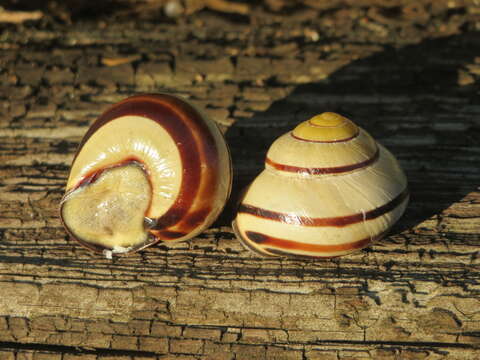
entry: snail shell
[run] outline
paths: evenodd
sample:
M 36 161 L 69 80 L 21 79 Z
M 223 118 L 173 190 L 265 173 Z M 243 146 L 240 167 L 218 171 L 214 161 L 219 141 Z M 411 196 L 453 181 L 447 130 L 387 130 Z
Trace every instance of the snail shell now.
M 94 122 L 82 140 L 75 156 L 60 209 L 62 221 L 68 233 L 82 244 L 95 251 L 105 251 L 108 257 L 113 253 L 125 253 L 139 250 L 160 241 L 180 241 L 189 239 L 200 233 L 214 221 L 224 207 L 230 193 L 232 177 L 230 155 L 223 136 L 215 124 L 183 99 L 167 94 L 133 96 L 113 105 Z
M 408 201 L 407 180 L 397 161 L 389 151 L 379 144 L 365 131 L 343 116 L 327 112 L 300 124 L 292 131 L 285 134 L 274 142 L 267 153 L 264 170 L 247 189 L 241 202 L 233 227 L 237 236 L 246 247 L 263 255 L 280 256 L 334 257 L 347 254 L 365 247 L 375 240 L 382 238 L 403 213 Z

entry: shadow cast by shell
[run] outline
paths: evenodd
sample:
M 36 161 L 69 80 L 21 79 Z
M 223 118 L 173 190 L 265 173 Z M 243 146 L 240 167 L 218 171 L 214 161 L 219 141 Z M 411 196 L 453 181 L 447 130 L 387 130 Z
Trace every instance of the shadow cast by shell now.
M 300 122 L 325 111 L 334 111 L 346 116 L 365 129 L 378 141 L 387 147 L 398 159 L 408 178 L 411 197 L 409 205 L 404 215 L 389 234 L 422 231 L 422 223 L 429 219 L 439 219 L 444 211 L 478 188 L 479 169 L 478 140 L 480 133 L 480 122 L 474 116 L 480 97 L 479 92 L 480 82 L 463 83 L 459 77 L 467 65 L 475 62 L 475 54 L 480 53 L 480 32 L 471 32 L 464 34 L 430 40 L 398 49 L 388 48 L 379 53 L 350 63 L 320 82 L 299 85 L 286 97 L 273 103 L 266 111 L 256 113 L 250 118 L 238 119 L 228 130 L 226 135 L 232 154 L 235 172 L 234 184 L 231 201 L 219 222 L 228 223 L 235 217 L 235 210 L 243 190 L 264 167 L 265 154 L 272 142 L 280 135 L 292 129 Z M 442 226 L 438 225 L 435 231 L 442 232 Z

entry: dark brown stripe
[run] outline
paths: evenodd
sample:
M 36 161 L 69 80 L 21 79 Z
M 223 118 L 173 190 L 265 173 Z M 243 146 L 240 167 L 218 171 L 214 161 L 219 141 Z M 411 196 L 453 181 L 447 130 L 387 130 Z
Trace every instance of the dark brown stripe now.
M 315 253 L 325 253 L 360 249 L 365 247 L 372 241 L 377 240 L 385 236 L 387 232 L 383 232 L 373 237 L 370 237 L 356 241 L 347 243 L 330 245 L 320 244 L 308 244 L 290 240 L 273 237 L 261 233 L 250 231 L 246 231 L 245 234 L 251 241 L 259 245 L 266 246 L 265 250 L 274 253 L 277 251 L 268 247 L 272 247 L 284 252 L 284 255 L 296 255 L 295 253 L 291 253 L 288 251 L 299 251 Z
M 103 173 L 108 170 L 123 166 L 132 165 L 137 166 L 145 172 L 147 181 L 149 182 L 150 186 L 152 186 L 151 180 L 151 176 L 148 169 L 144 162 L 140 159 L 134 156 L 129 156 L 121 161 L 107 165 L 104 168 L 91 170 L 90 172 L 83 176 L 79 182 L 75 186 L 68 191 L 71 192 L 75 190 L 80 187 L 91 184 L 98 180 Z
M 399 195 L 389 202 L 384 205 L 364 213 L 360 213 L 346 216 L 323 218 L 313 218 L 292 214 L 276 212 L 245 204 L 240 204 L 239 213 L 244 213 L 267 219 L 289 224 L 317 227 L 342 227 L 361 222 L 365 220 L 371 220 L 390 212 L 403 202 L 409 195 L 408 189 L 404 189 Z
M 366 167 L 372 164 L 378 160 L 379 156 L 379 149 L 377 146 L 377 149 L 372 157 L 362 162 L 357 163 L 343 166 L 336 167 L 314 168 L 309 168 L 280 164 L 275 162 L 267 157 L 265 162 L 276 169 L 282 171 L 298 173 L 303 174 L 314 175 L 333 174 L 337 174 L 351 171 Z
M 320 141 L 305 139 L 294 135 L 292 130 L 292 132 L 290 132 L 291 136 L 296 139 L 302 141 L 316 143 L 335 143 L 346 142 L 352 140 L 358 136 L 360 132 L 358 131 L 352 136 L 348 138 L 338 140 L 326 141 Z
M 243 237 L 243 236 L 236 225 L 236 221 L 232 221 L 232 228 L 238 240 L 240 240 L 241 244 L 245 246 L 245 247 L 253 252 L 258 254 L 262 256 L 274 257 L 275 255 L 262 251 L 259 249 L 251 245 L 249 241 Z
M 193 204 L 197 202 L 196 206 L 205 208 L 204 204 L 211 204 L 217 187 L 218 177 L 219 155 L 215 140 L 210 130 L 199 113 L 190 105 L 180 98 L 165 94 L 156 94 L 152 95 L 139 95 L 128 98 L 114 105 L 100 116 L 92 125 L 82 140 L 77 153 L 78 154 L 85 143 L 99 128 L 113 120 L 125 116 L 142 116 L 156 122 L 168 132 L 178 147 L 183 169 L 183 174 L 179 193 L 173 205 L 160 218 L 156 219 L 157 225 L 151 230 L 158 238 L 164 230 L 166 236 L 164 240 L 172 240 L 180 237 L 193 230 L 193 224 L 188 221 L 189 213 L 198 210 L 193 208 Z M 199 223 L 198 219 L 194 223 Z

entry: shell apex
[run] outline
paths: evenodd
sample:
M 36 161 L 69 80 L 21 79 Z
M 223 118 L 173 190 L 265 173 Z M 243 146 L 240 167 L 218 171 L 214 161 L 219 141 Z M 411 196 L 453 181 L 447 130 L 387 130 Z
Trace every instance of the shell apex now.
M 301 123 L 292 131 L 292 134 L 296 139 L 315 142 L 327 142 L 325 143 L 333 142 L 346 141 L 353 138 L 358 135 L 359 131 L 358 127 L 350 120 L 343 116 L 333 112 L 325 112 L 315 116 L 308 120 Z

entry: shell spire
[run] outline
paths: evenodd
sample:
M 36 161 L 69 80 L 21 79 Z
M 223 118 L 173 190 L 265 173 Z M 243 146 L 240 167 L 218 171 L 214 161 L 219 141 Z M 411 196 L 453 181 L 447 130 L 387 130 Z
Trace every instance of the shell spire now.
M 300 140 L 319 142 L 334 142 L 347 141 L 358 135 L 359 129 L 351 120 L 338 114 L 331 112 L 327 112 L 314 116 L 310 120 L 300 123 L 292 132 L 292 136 L 293 136 Z

